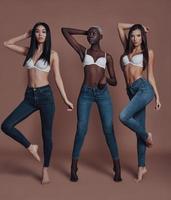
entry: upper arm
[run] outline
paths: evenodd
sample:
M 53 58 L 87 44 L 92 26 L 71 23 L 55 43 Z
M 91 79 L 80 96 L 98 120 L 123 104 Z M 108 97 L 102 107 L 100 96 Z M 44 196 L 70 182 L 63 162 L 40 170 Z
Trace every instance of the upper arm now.
M 153 50 L 150 49 L 149 52 L 149 59 L 148 63 L 147 74 L 148 78 L 153 77 L 153 72 L 154 58 L 154 54 Z
M 11 44 L 7 42 L 9 41 L 5 41 L 4 44 L 4 46 L 17 53 L 25 56 L 27 55 L 29 48 L 27 47 L 23 47 L 15 44 Z
M 56 78 L 60 77 L 59 61 L 59 57 L 57 52 L 54 51 L 52 54 L 52 65 L 53 73 L 55 77 Z
M 67 41 L 74 49 L 79 55 L 82 61 L 84 58 L 84 53 L 86 48 L 84 46 L 77 42 L 75 38 L 68 32 L 67 28 L 62 28 L 61 30 L 64 36 Z
M 118 23 L 118 31 L 121 42 L 125 50 L 127 41 L 127 36 L 124 29 L 123 28 L 121 24 L 122 23 Z

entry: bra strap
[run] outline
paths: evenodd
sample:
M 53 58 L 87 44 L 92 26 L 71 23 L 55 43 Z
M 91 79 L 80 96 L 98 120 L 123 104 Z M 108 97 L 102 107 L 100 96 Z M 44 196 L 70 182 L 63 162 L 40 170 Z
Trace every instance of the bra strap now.
M 105 53 L 105 60 L 107 55 L 105 51 Z

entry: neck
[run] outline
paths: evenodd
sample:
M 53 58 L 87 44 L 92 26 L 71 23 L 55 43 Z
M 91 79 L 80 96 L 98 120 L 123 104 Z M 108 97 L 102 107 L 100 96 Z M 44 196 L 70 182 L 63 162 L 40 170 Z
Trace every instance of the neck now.
M 39 51 L 43 51 L 43 43 L 39 43 L 41 44 L 38 44 L 37 50 Z
M 98 51 L 101 50 L 100 44 L 98 43 L 94 44 L 92 44 L 90 48 L 90 49 L 94 51 Z
M 135 47 L 133 51 L 135 52 L 139 52 L 142 51 L 141 46 L 136 46 L 138 47 Z

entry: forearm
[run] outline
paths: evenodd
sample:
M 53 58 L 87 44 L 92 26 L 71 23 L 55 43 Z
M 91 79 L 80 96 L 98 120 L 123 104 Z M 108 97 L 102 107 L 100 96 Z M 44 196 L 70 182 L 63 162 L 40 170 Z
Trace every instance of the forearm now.
M 55 82 L 58 89 L 64 102 L 66 103 L 68 100 L 67 95 L 66 97 L 66 92 L 65 91 L 63 82 L 61 78 L 62 77 L 59 77 L 55 79 Z
M 118 23 L 118 28 L 121 29 L 126 30 L 131 28 L 134 24 L 124 23 Z
M 28 38 L 29 37 L 27 33 L 25 33 L 21 35 L 10 39 L 9 40 L 4 42 L 5 47 L 7 45 L 11 45 L 15 44 L 15 43 L 23 40 Z
M 148 77 L 148 80 L 152 86 L 155 94 L 155 98 L 157 99 L 161 99 L 159 97 L 159 95 L 156 84 L 155 79 L 154 77 L 150 77 L 149 79 Z
M 86 35 L 87 33 L 87 31 L 85 30 L 76 29 L 72 28 L 64 28 L 64 27 L 60 30 L 62 30 L 62 33 L 68 33 L 72 35 Z

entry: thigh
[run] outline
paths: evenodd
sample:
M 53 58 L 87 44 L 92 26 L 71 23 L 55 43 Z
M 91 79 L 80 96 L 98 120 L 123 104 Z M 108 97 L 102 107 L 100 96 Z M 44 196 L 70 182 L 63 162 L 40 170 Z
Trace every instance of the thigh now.
M 43 105 L 39 106 L 40 114 L 42 125 L 43 128 L 48 128 L 48 129 L 50 128 L 51 130 L 53 122 L 53 121 L 55 110 L 55 105 L 54 103 L 51 103 L 47 104 L 41 104 Z
M 122 114 L 124 114 L 128 118 L 132 117 L 138 113 L 142 111 L 141 110 L 145 109 L 146 105 L 149 103 L 148 98 L 147 98 L 145 93 L 143 91 L 139 90 L 131 99 L 130 97 L 130 100 L 126 107 L 122 110 Z
M 96 102 L 97 104 L 101 119 L 102 121 L 103 119 L 103 123 L 108 124 L 108 123 L 112 123 L 113 119 L 113 109 L 112 100 L 108 90 L 107 88 L 102 94 L 100 98 L 98 98 Z
M 6 119 L 5 121 L 13 125 L 17 124 L 18 123 L 26 118 L 31 114 L 37 110 L 37 108 L 36 108 L 32 105 L 26 100 L 23 100 L 14 110 Z
M 92 106 L 93 100 L 92 98 L 84 94 L 80 94 L 78 98 L 77 105 L 77 120 L 80 122 L 85 121 L 83 122 L 87 122 L 89 117 L 90 111 Z

